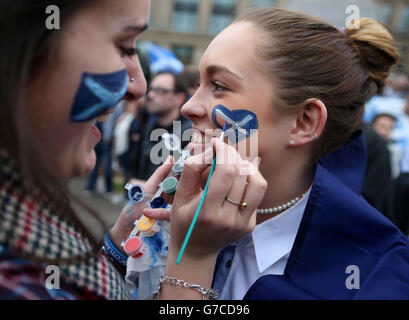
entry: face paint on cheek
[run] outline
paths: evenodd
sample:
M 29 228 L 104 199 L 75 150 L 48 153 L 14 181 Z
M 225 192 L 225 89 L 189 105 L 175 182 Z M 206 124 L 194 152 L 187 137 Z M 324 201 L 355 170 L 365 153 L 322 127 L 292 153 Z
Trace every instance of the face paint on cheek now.
M 83 73 L 80 85 L 75 98 L 70 117 L 70 122 L 86 122 L 104 114 L 115 107 L 126 94 L 128 86 L 128 76 L 126 70 L 124 69 L 117 72 L 105 74 L 97 74 Z
M 235 144 L 246 139 L 258 130 L 258 123 L 257 116 L 252 112 L 248 110 L 235 110 L 231 111 L 223 105 L 217 105 L 213 110 L 212 115 L 212 119 L 216 126 L 221 129 L 224 127 L 224 123 L 228 122 L 227 130 L 224 135 L 228 137 L 229 141 Z

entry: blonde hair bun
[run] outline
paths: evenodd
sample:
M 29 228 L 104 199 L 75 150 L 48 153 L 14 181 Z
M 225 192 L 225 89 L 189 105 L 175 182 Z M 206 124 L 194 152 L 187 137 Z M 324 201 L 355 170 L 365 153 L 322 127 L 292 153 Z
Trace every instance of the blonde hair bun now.
M 391 67 L 396 63 L 399 57 L 399 54 L 395 46 L 394 40 L 392 35 L 384 25 L 370 18 L 361 18 L 359 22 L 359 28 L 345 29 L 345 33 L 351 41 L 357 52 L 362 65 L 369 73 L 371 77 L 376 83 L 379 91 L 384 87 L 386 79 L 389 75 Z

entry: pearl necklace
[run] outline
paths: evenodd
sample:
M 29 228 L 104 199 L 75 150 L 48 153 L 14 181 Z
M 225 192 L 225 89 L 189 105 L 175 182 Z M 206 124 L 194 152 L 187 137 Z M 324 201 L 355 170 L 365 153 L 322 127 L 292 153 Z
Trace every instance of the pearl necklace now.
M 281 212 L 286 210 L 293 206 L 301 200 L 305 195 L 308 191 L 306 191 L 301 197 L 297 197 L 290 201 L 282 205 L 271 208 L 261 209 L 257 209 L 257 214 L 268 214 Z

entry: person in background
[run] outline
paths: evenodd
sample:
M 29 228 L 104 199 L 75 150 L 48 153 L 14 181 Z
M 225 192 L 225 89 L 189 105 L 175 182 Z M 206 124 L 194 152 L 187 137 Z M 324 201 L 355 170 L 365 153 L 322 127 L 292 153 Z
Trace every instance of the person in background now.
M 109 129 L 105 131 L 105 123 L 101 122 L 97 122 L 96 127 L 102 132 L 103 138 L 95 147 L 96 163 L 94 168 L 88 177 L 85 188 L 84 195 L 88 197 L 93 195 L 95 191 L 100 171 L 101 165 L 103 169 L 105 191 L 102 195 L 111 201 L 113 188 L 112 167 L 112 140 L 110 137 Z
M 403 148 L 402 157 L 400 165 L 401 172 L 409 172 L 409 90 L 406 95 L 406 100 L 404 110 L 404 117 L 403 122 L 405 123 L 404 127 L 406 128 L 406 134 L 408 137 L 406 143 Z
M 396 122 L 396 118 L 392 115 L 385 113 L 381 113 L 376 115 L 372 122 L 372 126 L 375 131 L 386 141 L 389 142 L 391 138 L 391 134 Z
M 391 182 L 391 158 L 388 146 L 387 141 L 374 130 L 370 124 L 362 123 L 361 127 L 365 138 L 366 152 L 366 170 L 365 177 L 362 189 L 362 194 L 367 201 L 374 207 L 383 213 L 381 210 L 381 206 L 379 202 L 382 197 L 387 190 L 386 186 Z
M 130 124 L 134 121 L 137 110 L 137 101 L 132 101 L 130 102 L 126 102 L 124 107 L 124 111 L 118 119 L 116 123 L 113 136 L 114 136 L 114 153 L 119 165 L 120 172 L 124 177 L 126 174 L 126 169 L 128 165 L 130 150 L 129 140 Z
M 158 140 L 151 140 L 151 133 L 157 129 L 163 129 L 163 132 L 174 133 L 178 135 L 181 142 L 181 149 L 187 145 L 188 141 L 182 141 L 183 133 L 191 127 L 191 122 L 185 119 L 180 113 L 180 109 L 187 99 L 188 94 L 185 84 L 180 75 L 168 72 L 163 72 L 157 74 L 152 77 L 150 85 L 147 92 L 145 108 L 149 115 L 142 136 L 140 151 L 137 155 L 139 157 L 138 161 L 130 161 L 129 170 L 132 176 L 131 183 L 143 183 L 158 168 L 158 164 L 154 163 L 151 158 L 151 152 L 153 147 L 158 144 Z M 174 121 L 180 121 L 180 125 L 181 133 L 174 132 Z
M 187 93 L 188 95 L 187 100 L 191 98 L 193 96 L 197 89 L 200 83 L 200 75 L 199 71 L 196 66 L 189 65 L 185 67 L 183 71 L 182 71 L 180 75 L 182 79 L 185 83 L 185 85 L 187 89 Z

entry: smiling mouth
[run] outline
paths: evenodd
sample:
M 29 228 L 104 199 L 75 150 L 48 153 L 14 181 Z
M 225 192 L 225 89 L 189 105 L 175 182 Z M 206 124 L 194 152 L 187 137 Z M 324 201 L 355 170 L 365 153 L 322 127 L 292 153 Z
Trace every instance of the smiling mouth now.
M 210 143 L 211 139 L 215 137 L 218 137 L 218 135 L 216 134 L 218 130 L 210 130 L 209 133 L 207 129 L 206 132 L 204 132 L 196 128 L 192 128 L 193 130 L 191 141 L 192 143 L 201 144 L 206 144 Z

